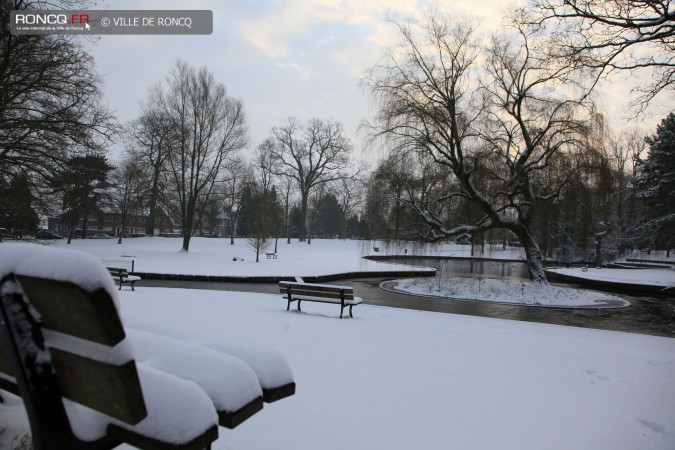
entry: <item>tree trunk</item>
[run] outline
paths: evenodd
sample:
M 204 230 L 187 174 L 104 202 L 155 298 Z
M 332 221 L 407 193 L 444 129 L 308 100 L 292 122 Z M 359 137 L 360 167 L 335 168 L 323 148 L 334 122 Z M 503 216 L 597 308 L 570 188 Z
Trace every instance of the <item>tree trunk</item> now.
M 148 226 L 146 229 L 147 234 L 154 237 L 154 231 L 156 211 L 157 207 L 158 187 L 158 183 L 157 179 L 155 179 L 152 186 L 150 196 L 149 203 L 149 207 Z
M 598 235 L 597 235 L 595 239 L 595 252 L 596 256 L 595 261 L 595 266 L 596 268 L 601 266 L 602 262 L 602 241 L 604 236 Z
M 124 219 L 121 224 L 121 226 L 120 230 L 118 234 L 118 240 L 117 244 L 122 244 L 122 241 L 125 227 L 126 219 Z
M 189 249 L 190 237 L 190 233 L 189 233 L 184 230 L 183 231 L 183 243 L 182 245 L 181 252 L 185 252 L 187 253 Z
M 305 242 L 306 238 L 306 226 L 308 203 L 308 195 L 306 192 L 302 192 L 301 203 L 300 221 L 299 232 L 299 242 Z
M 545 273 L 541 251 L 533 235 L 523 226 L 524 230 L 517 234 L 522 243 L 526 257 L 526 262 L 531 283 L 542 285 L 549 285 Z

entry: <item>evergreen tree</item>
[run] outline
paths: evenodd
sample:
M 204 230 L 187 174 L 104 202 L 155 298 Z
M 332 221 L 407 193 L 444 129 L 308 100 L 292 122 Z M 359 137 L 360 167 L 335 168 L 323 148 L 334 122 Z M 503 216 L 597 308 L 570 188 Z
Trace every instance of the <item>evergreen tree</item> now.
M 675 113 L 671 113 L 657 126 L 656 135 L 645 139 L 650 148 L 648 157 L 643 164 L 643 173 L 639 180 L 639 192 L 638 197 L 644 200 L 647 210 L 646 219 L 640 228 L 648 234 L 650 244 L 650 248 L 663 249 L 669 250 L 675 243 Z
M 318 208 L 316 222 L 313 226 L 313 234 L 321 238 L 334 238 L 342 233 L 345 221 L 342 210 L 335 195 L 331 194 L 327 194 L 322 196 L 318 204 Z
M 61 193 L 63 197 L 63 205 L 64 217 L 70 229 L 68 243 L 70 243 L 75 229 L 81 217 L 85 218 L 83 226 L 83 237 L 86 235 L 86 214 L 99 210 L 103 196 L 109 186 L 108 179 L 108 173 L 115 168 L 110 165 L 105 157 L 100 155 L 91 154 L 82 156 L 73 156 L 68 161 L 67 167 L 52 178 L 49 183 L 55 191 Z
M 8 184 L 2 180 L 0 186 L 0 227 L 5 228 L 6 232 L 14 237 L 23 238 L 25 233 L 32 235 L 36 232 L 39 220 L 38 216 L 33 207 L 35 198 L 31 191 L 28 177 L 23 173 L 12 178 Z
M 236 223 L 236 231 L 237 235 L 247 237 L 249 236 L 250 223 L 253 207 L 253 194 L 251 185 L 247 184 L 242 191 L 238 215 Z

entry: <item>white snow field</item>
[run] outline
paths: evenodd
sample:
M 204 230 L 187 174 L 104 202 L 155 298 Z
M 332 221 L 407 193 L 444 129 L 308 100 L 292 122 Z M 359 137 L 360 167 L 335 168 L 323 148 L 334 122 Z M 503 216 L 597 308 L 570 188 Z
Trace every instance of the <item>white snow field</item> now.
M 281 295 L 142 287 L 133 292 L 126 287 L 119 293 L 122 321 L 131 329 L 152 331 L 182 338 L 192 334 L 195 341 L 235 341 L 278 350 L 288 361 L 298 387 L 295 395 L 270 405 L 234 430 L 221 429 L 213 450 L 312 449 L 341 449 L 586 450 L 673 450 L 675 440 L 675 339 L 662 337 L 364 305 L 359 306 L 354 318 L 338 319 L 333 305 L 307 304 L 303 312 L 288 311 Z M 177 253 L 179 240 L 165 239 L 174 246 L 153 250 L 152 242 L 160 238 L 141 239 L 118 246 L 110 241 L 74 241 L 74 245 L 100 258 L 118 258 L 122 255 L 136 255 L 136 264 L 165 264 L 172 267 L 194 267 L 196 273 L 209 266 L 197 257 L 228 259 L 209 250 L 209 242 L 231 248 L 224 240 L 202 239 L 188 255 Z M 294 243 L 288 247 L 299 248 L 293 257 L 291 248 L 279 252 L 279 259 L 244 266 L 268 275 L 299 271 L 306 267 L 319 272 L 335 271 L 334 260 L 351 271 L 360 264 L 358 243 L 343 241 L 315 241 L 310 245 Z M 0 405 L 0 450 L 14 449 L 28 428 L 21 401 L 2 392 L 5 403 Z M 175 411 L 189 420 L 189 411 Z M 230 256 L 227 268 L 235 266 Z M 311 253 L 302 249 L 313 246 Z
M 87 252 L 104 261 L 134 260 L 135 272 L 144 272 L 173 274 L 235 276 L 304 276 L 327 275 L 349 272 L 411 270 L 411 266 L 383 263 L 362 259 L 361 256 L 373 253 L 371 241 L 341 240 L 312 240 L 311 244 L 301 243 L 294 239 L 291 244 L 287 244 L 285 239 L 280 239 L 278 243 L 277 259 L 267 259 L 263 252 L 260 256 L 260 261 L 255 263 L 255 252 L 248 247 L 245 239 L 235 239 L 235 245 L 230 245 L 230 239 L 220 238 L 192 238 L 188 253 L 181 252 L 182 238 L 145 237 L 126 239 L 119 246 L 116 239 L 89 240 L 75 239 L 68 246 L 65 239 L 49 242 L 50 245 L 66 247 Z M 273 241 L 268 251 L 274 252 Z M 233 261 L 235 257 L 243 260 Z

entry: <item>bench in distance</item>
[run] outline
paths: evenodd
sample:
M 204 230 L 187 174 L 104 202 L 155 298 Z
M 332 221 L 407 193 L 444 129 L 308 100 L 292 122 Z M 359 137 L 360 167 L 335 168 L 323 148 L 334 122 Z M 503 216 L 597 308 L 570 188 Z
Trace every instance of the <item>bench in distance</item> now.
M 287 312 L 292 302 L 297 301 L 297 309 L 301 312 L 301 301 L 306 301 L 328 303 L 335 303 L 341 306 L 340 318 L 343 317 L 344 308 L 349 307 L 349 316 L 353 318 L 352 311 L 353 306 L 357 305 L 362 303 L 362 299 L 354 296 L 353 288 L 344 286 L 305 283 L 282 281 L 279 284 L 280 293 L 288 301 Z
M 108 270 L 113 279 L 119 283 L 119 290 L 121 290 L 123 283 L 129 283 L 132 291 L 135 291 L 134 286 L 136 281 L 142 280 L 139 276 L 129 275 L 127 268 L 121 268 L 107 267 Z

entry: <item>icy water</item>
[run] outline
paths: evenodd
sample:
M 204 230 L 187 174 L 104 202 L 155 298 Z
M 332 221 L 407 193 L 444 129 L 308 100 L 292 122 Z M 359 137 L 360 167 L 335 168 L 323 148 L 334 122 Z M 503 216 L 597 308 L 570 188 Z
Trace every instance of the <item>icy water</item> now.
M 631 303 L 631 307 L 625 308 L 600 310 L 543 308 L 527 306 L 498 304 L 485 302 L 422 297 L 386 291 L 380 288 L 380 284 L 391 278 L 369 278 L 331 281 L 331 284 L 353 286 L 355 294 L 363 298 L 365 304 L 435 312 L 457 314 L 590 328 L 671 337 L 675 337 L 675 297 L 657 298 L 645 296 L 621 296 Z M 141 280 L 136 286 L 148 286 L 222 290 L 278 294 L 278 283 L 233 283 L 194 281 L 160 280 Z M 333 305 L 311 304 L 307 308 L 316 307 L 327 313 L 335 309 L 337 319 L 340 310 Z M 280 312 L 286 309 L 286 302 L 279 297 Z M 358 306 L 354 310 L 354 320 L 358 320 Z
M 522 278 L 527 278 L 527 270 L 526 265 L 522 262 L 508 261 L 461 259 L 448 259 L 428 258 L 410 259 L 388 258 L 380 261 L 419 266 L 432 267 L 438 270 L 436 271 L 443 276 L 460 275 L 464 276 L 469 275 L 478 275 L 480 274 L 491 277 Z

